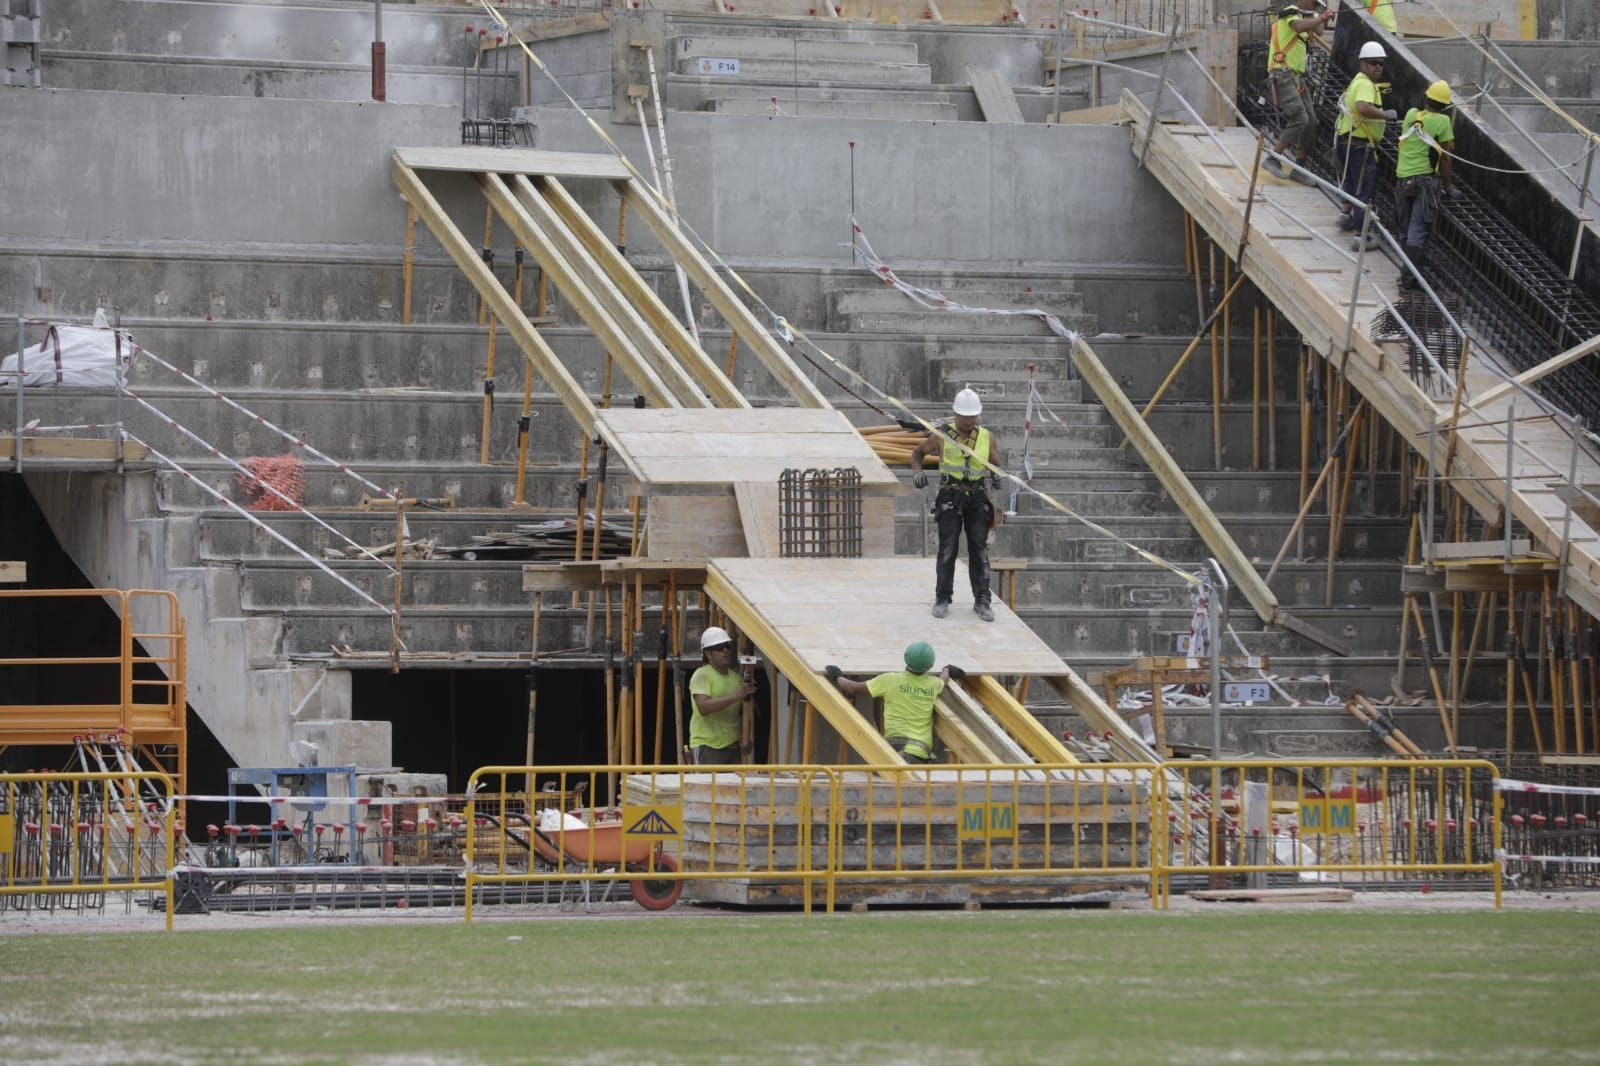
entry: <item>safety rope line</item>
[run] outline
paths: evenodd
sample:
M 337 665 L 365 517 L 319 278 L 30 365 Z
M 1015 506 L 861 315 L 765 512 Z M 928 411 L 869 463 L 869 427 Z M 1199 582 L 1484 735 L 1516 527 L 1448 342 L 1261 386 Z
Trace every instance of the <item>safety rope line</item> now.
M 1582 156 L 1570 163 L 1542 169 L 1524 168 L 1500 168 L 1475 162 L 1447 149 L 1421 126 L 1420 111 L 1418 120 L 1403 132 L 1399 138 L 1401 142 L 1413 137 L 1418 138 L 1430 148 L 1464 165 L 1491 172 L 1505 174 L 1526 174 L 1530 175 L 1556 173 L 1578 167 L 1584 160 L 1588 153 L 1588 148 Z
M 146 449 L 151 456 L 186 477 L 199 488 L 245 519 L 359 597 L 393 619 L 397 617 L 392 608 L 380 602 L 251 513 L 221 493 L 178 463 L 132 433 L 124 429 L 120 432 L 124 438 Z
M 134 341 L 134 348 L 130 356 L 130 365 L 133 357 L 140 354 L 175 374 L 184 381 L 249 418 L 311 456 L 350 477 L 358 483 L 390 500 L 398 500 L 397 494 L 369 480 L 345 464 L 332 458 L 304 440 L 229 397 L 215 388 L 200 381 Z
M 358 554 L 378 563 L 391 573 L 395 570 L 366 547 L 361 545 L 306 508 L 301 502 L 295 500 L 269 481 L 222 452 L 208 441 L 148 401 L 135 390 L 124 386 L 123 392 L 141 406 L 201 447 L 214 457 L 229 465 L 238 473 L 249 479 L 338 539 L 356 550 Z

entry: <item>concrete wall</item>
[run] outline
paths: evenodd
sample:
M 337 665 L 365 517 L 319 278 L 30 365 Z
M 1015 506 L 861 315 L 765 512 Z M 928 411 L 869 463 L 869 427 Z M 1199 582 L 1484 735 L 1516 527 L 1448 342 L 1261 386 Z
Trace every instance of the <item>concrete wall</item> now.
M 878 252 L 898 265 L 924 268 L 1182 262 L 1181 211 L 1154 179 L 1137 171 L 1125 128 L 1101 126 L 994 125 L 977 123 L 890 123 L 871 120 L 745 117 L 683 111 L 668 119 L 679 207 L 694 228 L 726 257 L 749 262 L 804 261 L 833 266 L 845 259 L 852 184 L 850 141 L 854 141 L 855 210 Z M 593 151 L 600 145 L 592 131 L 570 110 L 541 109 L 537 143 L 544 148 Z M 605 126 L 645 174 L 649 170 L 636 127 Z M 606 206 L 602 224 L 614 232 L 614 213 Z M 630 221 L 630 251 L 640 226 Z
M 173 97 L 164 95 L 42 90 L 7 92 L 0 103 L 8 143 L 13 147 L 0 170 L 0 240 L 99 243 L 265 243 L 352 250 L 402 242 L 404 216 L 389 176 L 394 146 L 459 143 L 458 112 L 450 108 L 388 104 Z

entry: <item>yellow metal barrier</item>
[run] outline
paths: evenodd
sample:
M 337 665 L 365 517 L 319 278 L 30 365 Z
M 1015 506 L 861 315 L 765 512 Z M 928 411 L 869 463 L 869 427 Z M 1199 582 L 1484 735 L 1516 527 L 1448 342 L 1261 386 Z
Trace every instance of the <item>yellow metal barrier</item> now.
M 1165 787 L 1160 790 L 1157 824 L 1166 824 L 1158 854 L 1156 899 L 1165 907 L 1175 876 L 1188 876 L 1216 888 L 1235 887 L 1241 874 L 1254 887 L 1266 887 L 1275 875 L 1292 875 L 1295 884 L 1381 886 L 1385 884 L 1490 881 L 1496 908 L 1501 904 L 1502 869 L 1497 857 L 1503 843 L 1497 768 L 1483 760 L 1368 760 L 1267 761 L 1172 761 L 1164 764 Z
M 478 769 L 469 780 L 465 821 L 467 837 L 467 921 L 485 889 L 495 886 L 555 885 L 564 897 L 569 885 L 582 884 L 586 896 L 595 883 L 627 883 L 634 899 L 648 909 L 662 909 L 675 903 L 687 880 L 706 884 L 703 893 L 732 902 L 747 902 L 755 885 L 799 900 L 809 912 L 818 882 L 823 884 L 825 906 L 833 908 L 829 829 L 837 823 L 831 807 L 836 791 L 835 770 L 816 766 L 708 767 L 595 765 L 591 766 L 497 766 Z M 585 799 L 606 793 L 610 777 L 621 776 L 621 807 L 587 807 Z
M 1091 764 L 1087 763 L 909 767 L 904 765 L 836 768 L 833 808 L 838 822 L 830 829 L 832 878 L 844 882 L 874 882 L 873 897 L 888 902 L 964 902 L 985 897 L 1007 902 L 1067 900 L 1098 891 L 1121 892 L 1136 886 L 1153 890 L 1152 818 L 1160 768 L 1150 764 Z
M 173 779 L 157 771 L 79 773 L 0 773 L 0 907 L 17 908 L 67 906 L 110 893 L 159 893 L 165 896 L 166 928 L 172 929 L 174 908 L 173 875 L 175 851 L 175 791 Z

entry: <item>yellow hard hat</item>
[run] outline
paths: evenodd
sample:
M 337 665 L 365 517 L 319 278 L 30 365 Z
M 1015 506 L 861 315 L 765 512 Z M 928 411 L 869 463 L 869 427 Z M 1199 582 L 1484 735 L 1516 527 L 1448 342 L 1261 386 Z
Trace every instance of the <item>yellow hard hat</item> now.
M 1426 98 L 1446 107 L 1452 103 L 1452 97 L 1450 88 L 1446 81 L 1438 80 L 1429 85 L 1425 93 Z

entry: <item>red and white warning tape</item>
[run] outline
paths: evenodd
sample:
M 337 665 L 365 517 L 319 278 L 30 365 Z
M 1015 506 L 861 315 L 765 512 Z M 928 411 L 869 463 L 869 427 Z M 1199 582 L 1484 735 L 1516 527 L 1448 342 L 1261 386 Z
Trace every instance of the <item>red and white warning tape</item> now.
M 290 432 L 234 400 L 218 390 L 202 382 L 146 349 L 135 344 L 134 356 L 141 354 L 175 374 L 183 380 L 244 415 L 290 443 L 295 448 L 331 466 L 371 491 L 391 500 L 397 499 L 397 494 L 374 483 L 343 463 L 339 462 Z
M 174 429 L 205 449 L 214 457 L 226 463 L 244 477 L 259 485 L 276 498 L 289 505 L 289 509 L 303 515 L 335 537 L 355 550 L 358 554 L 378 563 L 393 574 L 394 568 L 363 546 L 312 512 L 254 471 L 223 453 L 209 442 L 145 399 L 135 390 L 125 387 L 124 391 L 130 398 Z
M 1600 788 L 1538 783 L 1506 778 L 1495 779 L 1494 786 L 1496 791 L 1512 793 L 1530 793 L 1600 797 Z
M 249 521 L 255 526 L 365 601 L 392 618 L 396 617 L 392 608 L 382 603 L 254 515 L 221 493 L 178 463 L 135 435 L 124 430 L 123 436 L 146 449 L 151 456 L 186 477 L 201 490 Z

